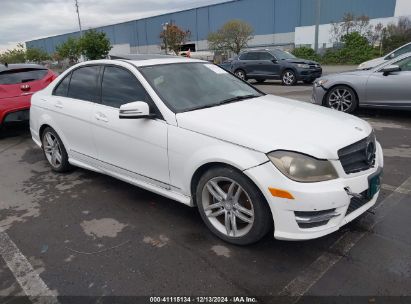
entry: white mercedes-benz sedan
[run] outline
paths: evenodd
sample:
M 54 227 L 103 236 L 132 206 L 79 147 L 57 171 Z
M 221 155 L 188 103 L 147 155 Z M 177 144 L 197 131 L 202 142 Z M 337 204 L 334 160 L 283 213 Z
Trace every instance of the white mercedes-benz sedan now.
M 138 60 L 103 60 L 83 62 L 67 70 L 45 89 L 33 95 L 30 116 L 30 127 L 33 140 L 43 151 L 53 171 L 62 172 L 76 166 L 106 174 L 190 206 L 197 206 L 204 222 L 213 233 L 227 242 L 243 245 L 258 241 L 271 230 L 275 238 L 285 240 L 303 240 L 317 238 L 333 232 L 363 213 L 374 205 L 378 197 L 383 164 L 382 150 L 369 123 L 353 116 L 313 105 L 265 94 L 217 66 L 204 61 L 170 57 L 143 57 Z

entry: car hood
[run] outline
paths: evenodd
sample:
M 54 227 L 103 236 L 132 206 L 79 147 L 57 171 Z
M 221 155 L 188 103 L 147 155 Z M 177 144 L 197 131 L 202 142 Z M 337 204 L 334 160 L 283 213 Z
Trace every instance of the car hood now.
M 368 123 L 354 116 L 314 105 L 271 95 L 261 97 L 235 103 L 223 105 L 205 109 L 176 114 L 178 126 L 185 129 L 222 140 L 261 152 L 266 153 L 276 150 L 287 150 L 301 152 L 322 159 L 338 159 L 338 150 L 362 139 L 369 135 L 372 129 Z
M 377 58 L 364 62 L 358 66 L 358 69 L 366 69 L 373 68 L 382 63 L 385 61 L 384 57 L 381 57 Z
M 299 64 L 320 64 L 314 61 L 304 59 L 296 58 L 291 58 L 289 59 L 288 59 L 283 60 L 290 63 Z
M 341 72 L 339 73 L 329 74 L 322 77 L 319 79 L 332 79 L 337 77 L 341 77 L 345 79 L 347 79 L 348 76 L 359 76 L 368 75 L 374 72 L 371 70 L 352 70 L 350 71 Z

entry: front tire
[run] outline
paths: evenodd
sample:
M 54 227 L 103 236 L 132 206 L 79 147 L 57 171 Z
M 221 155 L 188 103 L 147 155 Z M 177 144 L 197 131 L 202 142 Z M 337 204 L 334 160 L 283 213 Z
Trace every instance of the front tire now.
M 256 186 L 242 173 L 233 168 L 225 167 L 215 167 L 206 172 L 200 179 L 196 191 L 196 201 L 202 218 L 209 229 L 220 238 L 227 242 L 238 245 L 248 245 L 256 242 L 266 235 L 272 225 L 272 218 L 270 210 L 264 197 Z
M 292 86 L 296 84 L 297 82 L 297 78 L 295 72 L 292 70 L 285 70 L 282 75 L 281 81 L 282 79 L 282 84 L 286 86 Z
M 53 128 L 47 127 L 42 134 L 42 146 L 44 154 L 51 167 L 53 171 L 61 173 L 66 172 L 72 169 L 72 167 L 68 161 L 68 155 L 63 143 L 58 135 Z
M 354 91 L 354 90 L 347 86 L 341 85 L 334 87 L 330 89 L 326 96 L 325 103 L 326 106 L 332 109 L 347 113 L 352 113 L 356 111 L 358 107 L 358 100 Z

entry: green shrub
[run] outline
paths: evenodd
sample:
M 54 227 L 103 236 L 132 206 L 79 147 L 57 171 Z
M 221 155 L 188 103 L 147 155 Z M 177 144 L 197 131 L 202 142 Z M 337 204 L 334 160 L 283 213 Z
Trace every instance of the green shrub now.
M 317 54 L 315 52 L 312 48 L 306 47 L 298 47 L 300 48 L 295 48 L 292 52 L 293 55 L 299 58 L 315 61 L 320 61 L 321 57 Z

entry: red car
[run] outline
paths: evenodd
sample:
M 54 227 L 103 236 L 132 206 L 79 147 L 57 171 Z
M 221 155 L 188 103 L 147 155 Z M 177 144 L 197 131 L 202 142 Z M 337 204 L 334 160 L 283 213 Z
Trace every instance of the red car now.
M 4 65 L 0 64 L 0 128 L 11 123 L 22 122 L 27 122 L 29 119 L 29 114 L 31 95 L 49 85 L 57 76 L 55 73 L 42 66 L 33 64 L 14 64 Z

